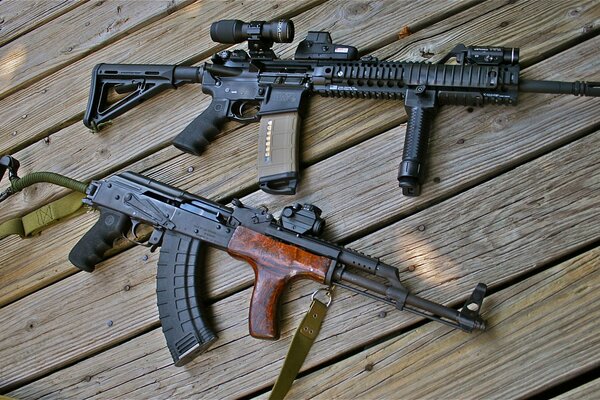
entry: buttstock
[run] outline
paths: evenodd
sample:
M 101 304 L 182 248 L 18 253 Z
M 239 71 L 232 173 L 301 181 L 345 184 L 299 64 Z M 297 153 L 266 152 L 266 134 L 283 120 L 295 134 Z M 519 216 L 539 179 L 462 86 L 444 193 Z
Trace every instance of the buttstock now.
M 330 258 L 315 255 L 297 247 L 278 241 L 241 226 L 236 229 L 229 243 L 228 253 L 235 258 L 245 261 L 251 265 L 255 273 L 255 283 L 250 305 L 249 322 L 249 332 L 254 337 L 264 339 L 279 339 L 278 315 L 280 297 L 288 282 L 298 279 L 309 279 L 321 283 L 325 282 L 327 272 L 331 265 Z
M 85 126 L 95 131 L 99 130 L 102 124 L 126 112 L 146 100 L 168 89 L 176 88 L 175 73 L 176 65 L 128 64 L 98 64 L 93 68 L 90 88 L 90 92 L 86 109 L 83 120 Z M 111 89 L 120 94 L 129 93 L 125 97 L 113 102 L 109 100 Z

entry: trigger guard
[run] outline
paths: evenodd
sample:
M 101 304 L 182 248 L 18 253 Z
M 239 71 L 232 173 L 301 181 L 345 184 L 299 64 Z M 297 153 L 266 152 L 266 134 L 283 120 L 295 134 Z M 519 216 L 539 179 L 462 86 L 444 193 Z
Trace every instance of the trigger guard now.
M 244 123 L 257 122 L 260 120 L 259 113 L 258 111 L 255 115 L 244 117 L 243 114 L 243 109 L 246 105 L 254 103 L 258 104 L 257 102 L 249 100 L 244 100 L 242 101 L 236 101 L 232 102 L 230 109 L 229 118 L 238 122 Z
M 150 247 L 153 245 L 152 244 L 139 241 L 136 232 L 136 228 L 142 223 L 139 221 L 133 221 L 131 227 L 130 232 L 133 238 L 133 239 L 130 238 L 126 235 L 122 234 L 122 237 L 126 239 L 128 241 L 137 245 L 139 245 L 145 247 Z

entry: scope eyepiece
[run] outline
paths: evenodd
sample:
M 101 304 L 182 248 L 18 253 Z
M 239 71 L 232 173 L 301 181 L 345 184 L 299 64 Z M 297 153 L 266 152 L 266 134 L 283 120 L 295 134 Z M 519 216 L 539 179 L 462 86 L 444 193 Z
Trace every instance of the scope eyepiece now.
M 248 40 L 283 43 L 288 43 L 293 41 L 294 35 L 294 26 L 292 20 L 283 19 L 269 22 L 263 21 L 252 21 L 247 23 L 240 20 L 222 20 L 212 23 L 210 30 L 211 39 L 216 42 L 227 44 L 241 43 Z

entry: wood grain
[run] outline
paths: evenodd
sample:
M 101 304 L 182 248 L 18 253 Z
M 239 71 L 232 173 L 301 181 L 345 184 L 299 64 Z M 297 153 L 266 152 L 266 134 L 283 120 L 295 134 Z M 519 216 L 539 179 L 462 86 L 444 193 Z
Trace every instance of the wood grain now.
M 242 200 L 249 205 L 268 204 L 274 212 L 294 201 L 317 203 L 328 219 L 327 239 L 340 240 L 400 267 L 402 279 L 413 292 L 457 307 L 479 280 L 504 289 L 483 303 L 489 322 L 504 338 L 462 335 L 431 323 L 411 328 L 417 318 L 341 289 L 305 368 L 347 366 L 349 354 L 369 354 L 375 344 L 402 330 L 409 337 L 426 338 L 409 344 L 408 358 L 418 354 L 415 371 L 386 359 L 372 367 L 370 373 L 358 362 L 358 388 L 383 397 L 411 397 L 410 387 L 387 393 L 388 381 L 401 385 L 407 371 L 412 381 L 430 382 L 437 398 L 446 396 L 439 382 L 451 381 L 451 397 L 483 397 L 474 387 L 484 386 L 483 396 L 527 397 L 578 376 L 598 363 L 596 319 L 597 297 L 591 280 L 577 272 L 549 276 L 539 271 L 597 243 L 599 236 L 599 112 L 597 99 L 525 94 L 518 108 L 447 109 L 435 121 L 425 195 L 417 199 L 400 198 L 395 180 L 406 120 L 400 103 L 313 99 L 305 125 L 302 192 L 294 197 L 280 198 L 253 192 Z M 205 264 L 207 298 L 218 299 L 212 308 L 220 337 L 215 347 L 184 369 L 174 368 L 158 324 L 154 289 L 157 256 L 140 247 L 129 250 L 104 263 L 94 274 L 75 273 L 65 258 L 73 244 L 97 217 L 91 213 L 52 228 L 28 244 L 11 239 L 0 242 L 0 315 L 4 335 L 0 335 L 0 387 L 23 386 L 11 394 L 16 397 L 228 398 L 253 395 L 272 384 L 294 329 L 307 308 L 315 283 L 300 280 L 284 291 L 280 341 L 267 343 L 248 337 L 247 321 L 253 270 L 222 252 L 210 251 Z M 52 83 L 44 108 L 38 107 L 45 88 L 34 84 L 0 101 L 0 113 L 5 124 L 17 122 L 25 131 L 0 127 L 0 146 L 28 156 L 24 169 L 53 165 L 59 171 L 99 177 L 121 169 L 131 169 L 216 199 L 252 192 L 256 184 L 256 130 L 229 125 L 204 158 L 182 156 L 166 145 L 168 136 L 203 109 L 206 100 L 198 89 L 173 92 L 135 110 L 97 137 L 82 134 L 71 124 L 83 109 L 89 73 L 79 68 L 95 54 L 159 62 L 173 56 L 176 61 L 198 62 L 217 49 L 207 41 L 207 24 L 232 12 L 243 19 L 259 7 L 247 2 L 221 2 L 204 0 L 185 8 L 197 14 L 167 16 L 38 81 Z M 334 40 L 356 45 L 381 57 L 436 61 L 457 43 L 521 45 L 526 78 L 571 80 L 581 78 L 597 81 L 600 10 L 597 1 L 535 3 L 523 1 L 451 2 L 428 1 L 418 4 L 380 0 L 324 3 L 317 1 L 260 3 L 261 15 L 299 16 L 298 32 L 317 27 L 332 31 Z M 25 196 L 34 204 L 50 200 L 34 190 Z M 338 374 L 328 393 L 346 392 Z M 577 389 L 581 397 L 596 391 L 592 382 Z M 554 308 L 565 303 L 577 309 L 565 316 Z M 295 44 L 282 46 L 282 54 L 289 57 Z M 70 77 L 79 79 L 79 87 L 70 88 Z M 5 202 L 2 206 L 17 210 L 20 204 Z M 165 52 L 151 53 L 152 42 Z M 0 15 L 10 3 L 0 2 Z M 473 373 L 473 386 L 464 386 Z
M 597 321 L 600 316 L 600 297 L 596 295 L 600 287 L 600 247 L 533 276 L 486 299 L 485 315 L 489 317 L 488 331 L 482 334 L 467 335 L 430 323 L 396 339 L 390 340 L 298 380 L 286 398 L 344 399 L 353 398 L 399 398 L 408 399 L 471 398 L 500 399 L 529 397 L 564 381 L 574 374 L 591 370 L 600 360 L 600 344 Z M 572 394 L 579 399 L 597 392 L 597 383 Z
M 28 100 L 29 108 L 36 106 L 36 113 L 23 120 L 15 117 L 25 115 L 24 111 L 13 107 L 22 107 L 22 97 L 4 102 L 0 100 L 0 119 L 6 106 L 6 125 L 0 127 L 0 151 L 11 152 L 22 145 L 37 140 L 48 134 L 47 124 L 62 125 L 64 121 L 55 120 L 66 115 L 76 115 L 84 110 L 87 99 L 91 68 L 97 63 L 106 61 L 136 63 L 178 63 L 193 58 L 206 57 L 224 46 L 215 46 L 206 35 L 200 36 L 195 44 L 173 48 L 172 42 L 178 43 L 188 39 L 196 32 L 208 31 L 209 24 L 200 25 L 182 10 L 141 32 L 133 35 L 85 58 L 43 81 L 21 92 Z M 169 141 L 191 121 L 211 101 L 195 85 L 172 92 L 166 93 L 134 110 L 97 135 L 92 135 L 80 124 L 72 125 L 53 135 L 50 144 L 54 153 L 61 153 L 68 146 L 81 140 L 92 144 L 84 148 L 77 146 L 68 151 L 84 152 L 88 149 L 97 149 L 89 156 L 96 160 L 95 167 L 86 165 L 84 169 L 98 177 L 97 168 L 103 166 L 113 170 L 124 164 L 123 154 L 108 150 L 117 142 L 121 144 L 120 148 L 130 155 L 129 146 L 137 146 L 136 156 L 148 154 L 168 145 Z M 384 2 L 372 2 L 373 7 L 357 8 L 340 1 L 330 2 L 294 18 L 296 25 L 296 41 L 292 44 L 278 46 L 278 53 L 283 57 L 291 58 L 295 46 L 306 34 L 307 30 L 330 29 L 337 39 L 342 40 L 360 28 L 363 33 L 353 37 L 353 45 L 360 46 L 381 35 L 381 26 L 372 23 L 377 19 L 386 24 L 394 23 L 399 28 L 410 23 L 414 20 L 423 21 L 440 12 L 440 0 L 429 0 L 408 18 L 408 10 L 415 8 L 408 1 L 397 2 L 389 0 Z M 27 160 L 23 162 L 23 167 L 40 169 L 57 168 L 41 161 L 40 152 L 47 153 L 49 149 L 46 143 L 39 142 L 16 154 L 22 158 L 35 154 L 36 165 L 29 165 Z M 69 105 L 61 101 L 60 113 L 55 102 L 55 96 L 68 99 Z M 283 6 L 271 11 L 265 2 L 265 12 L 286 12 Z M 157 42 L 151 35 L 155 30 L 163 33 Z M 165 114 L 164 104 L 170 104 L 173 112 Z M 136 48 L 148 42 L 132 55 L 134 43 Z M 215 17 L 209 13 L 205 18 L 212 22 Z M 81 154 L 82 161 L 88 159 L 88 155 Z M 391 126 L 383 122 L 380 129 Z M 166 54 L 155 52 L 160 47 Z M 344 12 L 345 8 L 352 8 L 353 12 Z M 2 148 L 4 144 L 18 146 Z M 32 128 L 35 138 L 29 135 Z M 42 97 L 39 90 L 46 90 Z M 340 12 L 346 18 L 340 19 Z M 190 53 L 192 49 L 196 49 L 196 53 Z M 75 90 L 71 85 L 76 82 Z M 100 175 L 107 173 L 106 168 Z M 161 118 L 154 118 L 161 113 Z
M 408 199 L 400 196 L 395 183 L 404 135 L 404 127 L 395 128 L 337 156 L 331 157 L 304 170 L 299 193 L 294 197 L 276 197 L 257 192 L 248 198 L 249 204 L 268 204 L 272 210 L 278 210 L 295 201 L 324 204 L 329 226 L 327 231 L 330 238 L 337 240 L 356 235 L 365 228 L 365 220 L 380 223 L 391 221 L 434 202 L 441 196 L 448 196 L 559 145 L 580 136 L 595 125 L 594 118 L 600 111 L 598 102 L 592 99 L 526 94 L 518 107 L 477 109 L 457 119 L 456 108 L 444 108 L 437 117 L 430 145 L 429 169 L 423 195 L 417 199 Z M 187 155 L 163 163 L 158 167 L 145 171 L 151 177 L 185 188 L 209 198 L 220 198 L 245 185 L 250 186 L 255 179 L 256 135 L 249 133 L 238 135 L 225 136 L 221 146 L 209 146 L 204 159 Z M 24 241 L 0 241 L 0 247 L 13 262 L 0 264 L 3 280 L 0 286 L 0 300 L 17 298 L 31 292 L 31 288 L 56 279 L 38 258 L 43 249 Z M 582 76 L 593 76 L 598 67 L 593 63 L 572 67 L 570 59 L 592 59 L 599 42 L 594 39 L 526 70 L 527 76 L 553 78 L 570 72 Z M 56 253 L 52 252 L 47 262 L 59 271 L 58 276 L 73 269 L 66 261 L 66 255 L 81 235 L 81 228 L 90 229 L 93 219 L 80 217 L 80 225 L 74 222 L 52 231 L 53 245 L 62 247 Z M 233 268 L 225 256 L 217 256 L 215 263 L 210 266 L 219 272 L 209 277 L 212 294 L 224 294 L 239 289 Z M 371 179 L 364 180 L 365 171 L 370 171 Z M 147 165 L 141 163 L 140 168 L 126 167 L 138 171 Z M 377 108 L 373 107 L 369 113 L 377 114 Z M 228 160 L 227 170 L 221 163 Z M 31 189 L 45 190 L 39 185 Z M 12 292 L 18 285 L 19 293 Z M 357 190 L 365 195 L 356 196 Z M 326 102 L 314 101 L 325 106 Z
M 84 180 L 105 175 L 164 147 L 210 100 L 194 87 L 187 86 L 150 101 L 128 113 L 127 118 L 117 119 L 111 128 L 98 135 L 90 136 L 88 132 L 80 126 L 71 126 L 53 135 L 49 143 L 37 143 L 17 153 L 24 170 L 56 170 Z M 315 158 L 310 152 L 331 154 L 402 122 L 405 117 L 399 102 L 383 102 L 351 100 L 335 101 L 324 99 L 313 99 L 305 125 L 304 152 L 308 153 L 305 162 L 314 162 Z M 231 181 L 246 173 L 250 176 L 255 176 L 256 164 L 256 146 L 249 147 L 248 159 L 240 159 L 238 155 L 246 149 L 238 145 L 240 140 L 255 140 L 256 127 L 251 125 L 242 129 L 234 139 L 224 139 L 229 135 L 224 131 L 209 148 L 218 147 L 219 151 L 213 152 L 216 157 L 209 157 L 208 153 L 193 163 L 203 167 L 194 169 L 196 177 L 198 171 L 210 171 L 225 179 L 217 182 L 218 187 L 229 191 L 233 188 L 239 188 L 239 181 Z M 0 210 L 0 219 L 8 218 L 7 209 L 12 214 L 24 212 L 26 208 L 38 207 L 42 203 L 66 193 L 55 187 L 38 188 L 9 199 L 10 206 Z M 575 67 L 571 60 L 564 60 L 565 72 L 561 78 L 569 80 Z M 581 30 L 564 30 L 562 39 L 566 41 L 570 38 L 581 37 Z M 185 180 L 191 179 L 186 167 L 177 164 L 175 172 Z M 147 121 L 160 114 L 160 126 L 153 125 L 154 129 L 150 129 Z M 83 162 L 75 164 L 71 163 L 65 153 L 78 155 Z M 176 112 L 164 114 L 164 104 L 169 104 Z M 513 10 L 515 19 L 524 12 L 519 9 Z M 222 156 L 223 152 L 233 153 L 233 160 Z M 306 27 L 313 22 L 300 18 L 298 26 L 303 20 Z M 354 107 L 364 107 L 364 112 L 356 113 Z M 460 25 L 460 31 L 468 30 L 469 26 Z M 522 28 L 531 28 L 528 19 Z M 198 177 L 197 182 L 205 182 L 206 177 Z M 169 169 L 162 165 L 156 168 L 161 171 Z M 248 134 L 248 139 L 240 138 L 239 134 Z M 129 148 L 137 148 L 134 157 Z M 317 126 L 311 125 L 315 115 Z M 407 20 L 401 19 L 397 25 L 401 25 Z M 522 55 L 527 54 L 527 48 L 523 48 Z M 589 70 L 593 80 L 595 71 Z M 189 104 L 194 104 L 198 109 L 191 108 Z M 190 163 L 190 157 L 182 159 Z M 226 130 L 231 131 L 232 123 Z M 557 12 L 550 8 L 549 13 Z
M 255 277 L 249 315 L 249 332 L 253 337 L 261 339 L 279 339 L 279 334 L 280 298 L 287 285 L 295 280 L 307 279 L 324 284 L 327 273 L 332 262 L 329 258 L 318 256 L 293 246 L 280 242 L 242 226 L 236 229 L 231 239 L 227 250 L 228 254 L 237 259 L 247 262 L 252 267 Z
M 400 268 L 403 281 L 412 292 L 431 300 L 453 305 L 462 302 L 478 282 L 486 282 L 493 288 L 594 242 L 600 235 L 596 222 L 599 217 L 600 171 L 597 167 L 600 136 L 599 131 L 414 215 L 349 244 Z M 158 322 L 154 294 L 155 255 L 144 260 L 144 249 L 136 248 L 104 262 L 93 274 L 78 273 L 3 308 L 0 323 L 5 327 L 5 339 L 0 339 L 0 356 L 5 362 L 0 386 L 5 387 L 54 371 L 83 357 L 105 350 L 152 327 Z M 189 369 L 175 371 L 169 368 L 156 370 L 152 377 L 158 382 L 139 390 L 157 390 L 152 395 L 168 397 L 174 393 L 182 397 L 239 395 L 260 389 L 272 382 L 286 350 L 283 341 L 270 343 L 247 338 L 246 308 L 239 305 L 250 298 L 250 290 L 223 299 L 223 304 L 231 304 L 215 310 L 216 329 L 220 338 L 211 351 L 201 355 Z M 415 322 L 416 318 L 369 299 L 340 290 L 314 350 L 315 357 L 307 360 L 305 367 L 310 368 L 343 352 L 362 347 L 379 338 Z M 96 371 L 107 370 L 98 376 L 103 388 L 103 396 L 122 395 L 138 387 L 133 375 L 120 376 L 114 362 L 120 365 L 140 362 L 133 342 L 127 342 L 124 347 L 94 359 Z M 290 296 L 297 301 L 292 318 L 283 308 L 282 338 L 290 337 L 293 328 L 290 319 L 297 321 L 302 310 L 299 299 L 314 289 L 304 284 L 294 284 Z M 60 392 L 62 397 L 69 397 L 72 390 L 97 390 L 75 369 L 66 368 L 56 374 L 75 374 L 79 383 Z M 53 390 L 59 390 L 61 378 L 54 377 L 35 382 L 32 387 L 52 381 Z M 170 379 L 173 374 L 192 381 L 188 383 Z M 43 353 L 44 357 L 23 357 L 30 352 Z M 121 290 L 126 284 L 136 288 L 134 292 Z M 72 305 L 68 308 L 60 301 L 67 297 Z M 379 317 L 381 310 L 387 313 L 386 319 Z M 28 321 L 36 321 L 28 331 Z M 206 369 L 210 365 L 212 373 L 207 376 Z M 121 386 L 113 385 L 115 380 L 122 382 Z M 115 321 L 109 328 L 106 320 Z
M 85 3 L 86 0 L 47 0 L 43 1 L 3 0 L 0 13 L 0 46 L 49 22 L 63 14 Z
M 206 0 L 197 2 L 151 24 L 142 29 L 71 64 L 8 97 L 0 100 L 0 118 L 5 122 L 0 128 L 0 154 L 14 153 L 17 149 L 40 140 L 59 129 L 69 125 L 79 134 L 84 141 L 93 146 L 100 146 L 100 143 L 92 143 L 94 138 L 99 138 L 104 135 L 93 136 L 79 121 L 85 108 L 89 93 L 89 87 L 92 68 L 100 62 L 174 64 L 188 62 L 193 59 L 204 59 L 226 46 L 213 43 L 208 35 L 210 23 L 221 18 L 223 11 L 222 2 L 214 0 Z M 299 2 L 269 0 L 258 2 L 252 7 L 245 7 L 241 2 L 231 2 L 228 6 L 228 12 L 245 20 L 260 19 L 272 19 L 317 3 L 323 0 L 303 0 Z M 44 147 L 38 147 L 38 151 L 43 151 Z M 148 125 L 144 130 L 148 135 Z M 78 141 L 73 137 L 73 144 Z M 71 125 L 77 120 L 76 126 Z
M 192 2 L 192 0 L 131 1 L 121 0 L 95 1 L 86 3 L 58 17 L 49 24 L 45 25 L 14 40 L 1 48 L 0 53 L 0 99 L 15 92 L 108 44 Z

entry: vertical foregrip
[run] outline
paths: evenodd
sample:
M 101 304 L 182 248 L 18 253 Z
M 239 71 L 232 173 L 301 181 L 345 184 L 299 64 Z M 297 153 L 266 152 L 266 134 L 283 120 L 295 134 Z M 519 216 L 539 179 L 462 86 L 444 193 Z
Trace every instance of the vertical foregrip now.
M 255 285 L 251 301 L 249 323 L 250 334 L 254 337 L 264 339 L 276 339 L 280 336 L 277 322 L 279 298 L 287 283 L 295 279 L 308 279 L 323 283 L 331 264 L 331 259 L 310 253 L 296 246 L 283 243 L 245 227 L 241 226 L 236 229 L 229 243 L 228 252 L 233 257 L 247 262 L 253 267 L 255 274 Z
M 398 177 L 399 185 L 402 189 L 405 196 L 416 196 L 420 195 L 420 187 L 423 175 L 425 161 L 432 121 L 434 115 L 435 109 L 431 108 L 411 107 L 406 106 L 406 111 L 408 115 L 408 119 L 402 161 L 400 165 Z
M 195 355 L 206 350 L 217 338 L 206 322 L 201 308 L 202 302 L 199 286 L 201 273 L 201 241 L 179 234 L 168 231 L 164 235 L 158 264 L 157 279 L 157 301 L 162 328 L 170 351 L 176 366 L 181 366 L 193 359 Z

